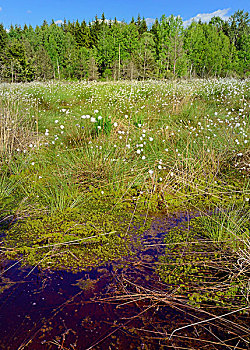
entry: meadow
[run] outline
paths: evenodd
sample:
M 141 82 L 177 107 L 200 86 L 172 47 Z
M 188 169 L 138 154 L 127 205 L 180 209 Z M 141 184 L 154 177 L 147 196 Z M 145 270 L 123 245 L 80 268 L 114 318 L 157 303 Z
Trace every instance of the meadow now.
M 174 267 L 168 257 L 169 247 L 158 271 L 161 278 L 168 283 L 183 285 L 183 294 L 188 293 L 184 283 L 194 282 L 197 291 L 188 290 L 190 302 L 200 303 L 214 297 L 214 287 L 200 294 L 205 279 L 196 280 L 205 265 L 211 267 L 211 261 L 217 261 L 216 268 L 225 272 L 226 280 L 223 291 L 231 289 L 226 298 L 216 294 L 216 303 L 221 301 L 231 307 L 237 298 L 236 308 L 249 306 L 249 286 L 248 281 L 250 261 L 249 222 L 249 180 L 250 162 L 249 139 L 249 80 L 223 79 L 195 80 L 111 82 L 38 82 L 0 85 L 0 210 L 1 224 L 5 231 L 1 247 L 1 254 L 11 260 L 18 260 L 25 264 L 47 268 L 75 270 L 83 269 L 133 254 L 131 241 L 140 246 L 140 234 L 149 228 L 152 218 L 159 214 L 167 216 L 180 212 L 199 213 L 200 218 L 192 219 L 192 230 L 175 230 L 165 237 L 166 247 L 172 246 L 176 257 Z M 213 257 L 201 255 L 202 251 L 212 250 Z M 188 246 L 188 254 L 183 255 L 183 250 Z M 200 250 L 201 240 L 207 242 Z

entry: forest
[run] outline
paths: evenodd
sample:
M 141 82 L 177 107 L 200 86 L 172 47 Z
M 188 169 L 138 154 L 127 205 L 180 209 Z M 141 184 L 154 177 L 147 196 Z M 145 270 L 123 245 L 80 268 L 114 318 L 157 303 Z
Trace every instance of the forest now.
M 219 17 L 213 17 L 209 23 L 192 22 L 189 26 L 185 27 L 181 18 L 172 15 L 168 17 L 164 15 L 149 28 L 145 19 L 138 16 L 136 21 L 133 17 L 130 23 L 121 22 L 116 19 L 108 21 L 103 13 L 101 20 L 96 16 L 94 21 L 87 23 L 83 20 L 81 23 L 77 20 L 73 22 L 68 21 L 58 24 L 53 20 L 49 25 L 45 20 L 42 25 L 34 28 L 30 25 L 12 25 L 8 30 L 0 23 L 0 82 L 21 82 L 37 80 L 59 79 L 76 80 L 132 80 L 182 78 L 199 77 L 203 78 L 216 77 L 231 77 L 244 78 L 249 76 L 250 64 L 250 38 L 249 13 L 239 9 L 229 19 L 225 21 Z

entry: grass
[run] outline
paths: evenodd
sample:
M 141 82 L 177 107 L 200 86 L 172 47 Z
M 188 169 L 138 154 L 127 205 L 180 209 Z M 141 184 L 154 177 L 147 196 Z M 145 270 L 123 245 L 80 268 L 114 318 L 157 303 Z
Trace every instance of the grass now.
M 231 249 L 236 249 L 235 241 L 241 222 L 238 216 L 249 201 L 248 177 L 249 171 L 249 104 L 249 82 L 229 79 L 167 82 L 118 82 L 114 83 L 54 82 L 4 85 L 0 86 L 0 157 L 1 163 L 0 192 L 1 199 L 0 212 L 2 219 L 12 216 L 22 220 L 22 230 L 26 233 L 25 222 L 27 217 L 38 223 L 46 216 L 54 218 L 62 214 L 66 221 L 71 210 L 80 214 L 87 208 L 91 215 L 92 209 L 97 221 L 99 213 L 104 213 L 107 221 L 111 220 L 111 213 L 121 219 L 121 211 L 126 217 L 127 231 L 136 212 L 139 216 L 148 212 L 188 210 L 214 211 L 218 207 L 222 208 L 216 225 L 206 217 L 204 223 L 208 235 L 214 241 L 226 240 L 231 243 Z M 11 227 L 5 241 L 6 249 L 11 245 L 12 255 L 29 251 L 29 243 L 24 233 L 22 246 L 15 245 Z M 61 233 L 52 244 L 64 242 L 66 237 Z

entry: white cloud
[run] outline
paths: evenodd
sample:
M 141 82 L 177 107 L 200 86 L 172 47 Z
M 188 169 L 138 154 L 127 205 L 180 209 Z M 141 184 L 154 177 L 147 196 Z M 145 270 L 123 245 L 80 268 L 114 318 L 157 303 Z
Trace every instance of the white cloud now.
M 56 19 L 55 24 L 62 24 L 63 22 L 63 20 L 57 20 Z
M 155 20 L 154 18 L 145 18 L 145 20 L 148 27 L 149 25 L 149 27 L 154 24 Z
M 199 20 L 202 22 L 208 22 L 210 21 L 212 17 L 219 17 L 223 19 L 223 20 L 227 20 L 229 19 L 229 15 L 228 17 L 227 14 L 230 9 L 228 8 L 226 9 L 218 10 L 211 13 L 206 13 L 198 14 L 194 17 L 190 18 L 190 19 L 183 22 L 183 23 L 185 27 L 189 25 L 194 21 L 198 22 Z

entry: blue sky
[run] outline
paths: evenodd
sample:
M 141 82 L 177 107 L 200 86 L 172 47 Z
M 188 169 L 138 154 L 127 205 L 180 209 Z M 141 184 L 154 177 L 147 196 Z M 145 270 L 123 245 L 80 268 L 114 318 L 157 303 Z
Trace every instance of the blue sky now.
M 243 9 L 249 12 L 249 0 L 211 0 L 204 2 L 197 0 L 193 1 L 183 0 L 97 0 L 6 0 L 0 0 L 0 22 L 7 28 L 12 24 L 18 24 L 23 26 L 24 23 L 33 25 L 41 25 L 45 18 L 49 23 L 53 19 L 60 22 L 65 18 L 72 21 L 77 19 L 81 22 L 84 18 L 87 22 L 94 19 L 96 14 L 99 18 L 104 11 L 106 19 L 112 19 L 116 16 L 118 20 L 124 20 L 127 22 L 131 21 L 132 16 L 137 17 L 138 13 L 146 18 L 149 24 L 155 17 L 159 18 L 164 14 L 167 16 L 172 15 L 180 15 L 185 22 L 192 18 L 199 18 L 202 20 L 209 20 L 214 14 L 226 18 L 239 9 Z

